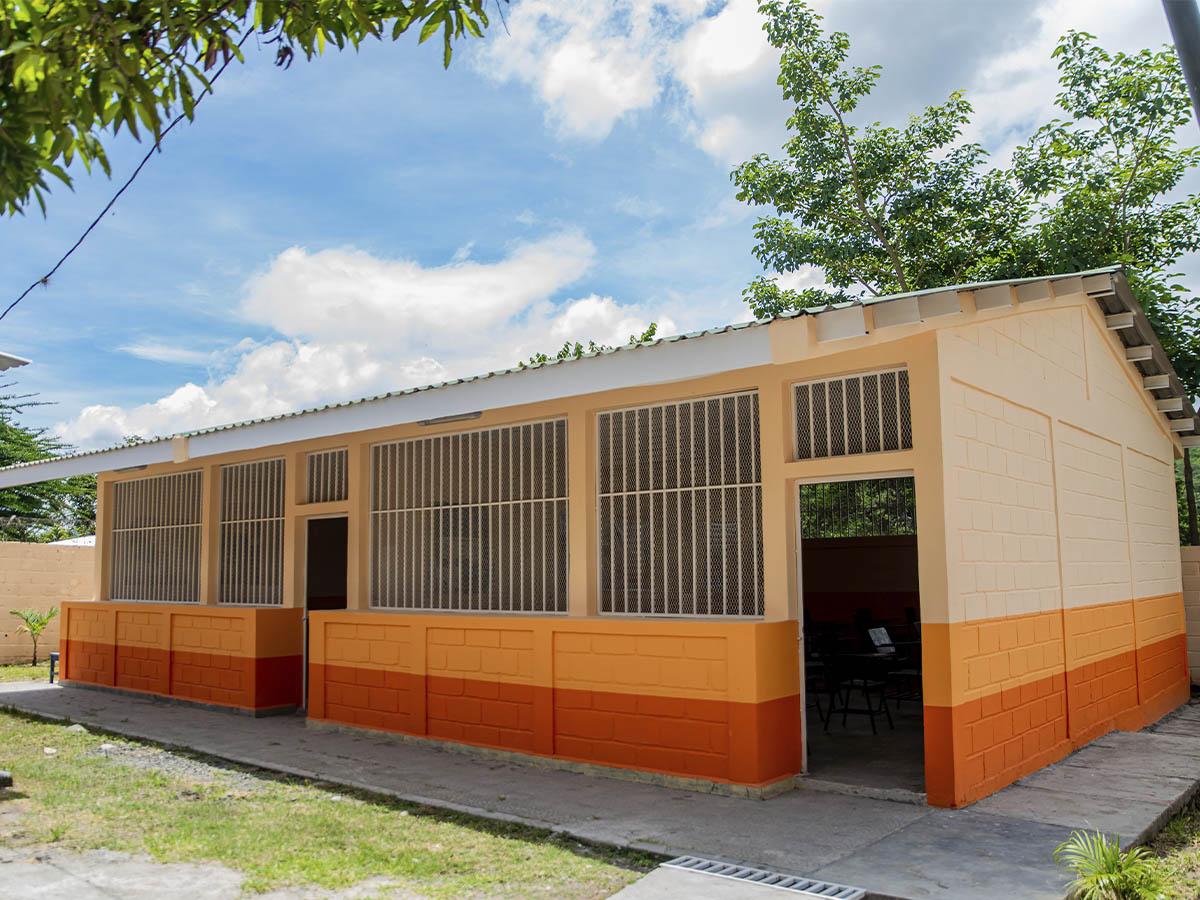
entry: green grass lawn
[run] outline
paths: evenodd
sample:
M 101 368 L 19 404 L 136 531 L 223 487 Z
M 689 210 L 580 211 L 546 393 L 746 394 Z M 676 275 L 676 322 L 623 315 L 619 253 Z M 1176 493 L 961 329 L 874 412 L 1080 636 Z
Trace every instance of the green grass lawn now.
M 24 665 L 0 665 L 0 683 L 35 681 L 47 681 L 49 676 L 49 662 L 39 662 L 38 666 Z
M 1156 855 L 1156 867 L 1163 880 L 1162 895 L 1170 900 L 1194 900 L 1200 893 L 1200 805 L 1194 804 L 1172 819 L 1150 846 Z
M 243 872 L 247 891 L 260 892 L 288 884 L 342 888 L 382 876 L 402 889 L 433 897 L 606 897 L 633 881 L 657 862 L 648 856 L 604 851 L 534 829 L 488 822 L 298 780 L 276 778 L 126 740 L 85 733 L 7 713 L 0 713 L 0 754 L 16 780 L 15 790 L 0 793 L 0 844 L 11 846 L 53 845 L 67 849 L 106 849 L 144 853 L 162 862 L 215 861 Z

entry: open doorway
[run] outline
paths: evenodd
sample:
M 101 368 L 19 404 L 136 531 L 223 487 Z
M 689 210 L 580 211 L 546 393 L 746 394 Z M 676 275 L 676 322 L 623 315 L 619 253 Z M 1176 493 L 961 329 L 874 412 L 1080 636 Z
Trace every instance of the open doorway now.
M 347 551 L 348 519 L 343 517 L 309 519 L 307 523 L 307 539 L 305 601 L 307 611 L 347 609 Z
M 803 620 L 804 624 L 807 772 L 812 778 L 880 790 L 924 792 L 924 756 L 920 610 L 914 482 L 910 476 L 800 484 L 798 502 Z

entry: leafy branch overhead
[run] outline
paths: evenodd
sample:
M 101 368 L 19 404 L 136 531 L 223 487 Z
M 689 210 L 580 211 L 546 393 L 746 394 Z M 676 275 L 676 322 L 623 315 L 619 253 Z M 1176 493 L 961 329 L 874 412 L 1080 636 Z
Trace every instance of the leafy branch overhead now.
M 148 137 L 157 143 L 166 124 L 179 115 L 192 118 L 197 100 L 209 88 L 213 67 L 243 58 L 240 45 L 251 34 L 273 51 L 276 65 L 288 67 L 299 53 L 309 60 L 330 46 L 340 49 L 356 47 L 368 39 L 395 39 L 415 27 L 420 43 L 441 35 L 443 65 L 449 66 L 455 40 L 482 36 L 489 23 L 486 0 L 177 0 L 159 3 L 130 0 L 14 0 L 0 6 L 0 210 L 7 214 L 23 212 L 32 200 L 45 211 L 50 177 L 71 186 L 70 166 L 77 160 L 89 171 L 95 165 L 110 173 L 105 143 L 124 128 L 138 140 Z
M 1184 383 L 1193 394 L 1200 394 L 1200 316 L 1197 302 L 1170 274 L 1181 255 L 1200 249 L 1200 198 L 1176 195 L 1185 175 L 1200 163 L 1198 148 L 1177 146 L 1176 135 L 1192 118 L 1190 101 L 1174 48 L 1110 54 L 1085 33 L 1067 32 L 1054 51 L 1061 89 L 1055 100 L 1060 116 L 1037 129 L 1006 166 L 994 166 L 981 145 L 965 140 L 974 110 L 961 92 L 910 117 L 901 128 L 860 122 L 859 108 L 881 77 L 881 68 L 848 65 L 849 36 L 823 32 L 821 18 L 800 0 L 772 0 L 760 4 L 768 40 L 780 53 L 779 87 L 794 109 L 787 123 L 790 135 L 780 156 L 756 155 L 731 173 L 740 200 L 769 210 L 754 226 L 755 254 L 767 271 L 745 289 L 746 298 L 758 316 L 830 302 L 981 280 L 1057 274 L 1121 263 Z M 827 286 L 794 291 L 775 276 L 809 269 L 819 269 Z

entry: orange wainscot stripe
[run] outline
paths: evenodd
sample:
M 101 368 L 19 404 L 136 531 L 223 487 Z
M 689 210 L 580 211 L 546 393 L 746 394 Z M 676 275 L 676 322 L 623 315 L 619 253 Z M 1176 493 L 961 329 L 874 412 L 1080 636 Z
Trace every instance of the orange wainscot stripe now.
M 1136 632 L 1139 700 L 1143 724 L 1150 724 L 1188 700 L 1190 693 L 1190 681 L 1187 662 L 1186 627 L 1182 595 L 1178 593 L 1136 600 L 1134 605 Z
M 71 602 L 63 604 L 63 667 L 64 679 L 253 710 L 295 706 L 301 702 L 302 669 L 300 610 L 237 608 L 108 602 Z
M 1187 701 L 1189 690 L 1181 595 L 1169 595 L 1012 617 L 923 627 L 926 674 L 925 740 L 928 798 L 932 805 L 959 806 L 981 798 L 1109 731 L 1139 729 Z
M 802 765 L 797 623 L 524 618 L 323 611 L 311 617 L 309 715 L 315 718 L 539 755 L 759 786 L 795 775 Z
M 1067 608 L 1063 612 L 1070 738 L 1078 746 L 1115 729 L 1137 729 L 1141 722 L 1138 693 L 1138 668 L 1135 648 L 1134 601 L 1119 601 L 1110 603 Z
M 800 769 L 800 696 L 779 698 L 757 704 L 547 688 L 533 685 L 433 676 L 313 663 L 310 667 L 309 716 L 315 719 L 570 760 L 748 785 L 765 785 L 793 775 Z
M 1068 739 L 1065 676 L 1058 674 L 1009 688 L 954 707 L 925 706 L 926 792 L 930 805 L 956 807 L 975 801 L 1066 755 L 1073 747 Z

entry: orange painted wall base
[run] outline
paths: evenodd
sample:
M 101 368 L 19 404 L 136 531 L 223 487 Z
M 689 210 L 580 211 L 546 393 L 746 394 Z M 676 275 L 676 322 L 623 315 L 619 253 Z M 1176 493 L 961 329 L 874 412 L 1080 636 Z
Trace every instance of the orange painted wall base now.
M 1189 700 L 1190 692 L 1181 595 L 1164 596 L 949 626 L 925 626 L 926 691 L 925 722 L 926 790 L 930 805 L 956 808 L 974 802 L 1055 761 L 1110 731 L 1142 729 Z M 975 696 L 947 704 L 955 678 Z
M 586 763 L 634 769 L 715 782 L 760 787 L 793 777 L 801 768 L 801 725 L 796 623 L 543 619 L 338 612 L 311 615 L 309 716 L 315 719 Z
M 106 686 L 258 712 L 298 707 L 301 703 L 303 666 L 300 609 L 237 608 L 118 602 L 67 602 L 62 607 L 61 669 L 64 681 Z

